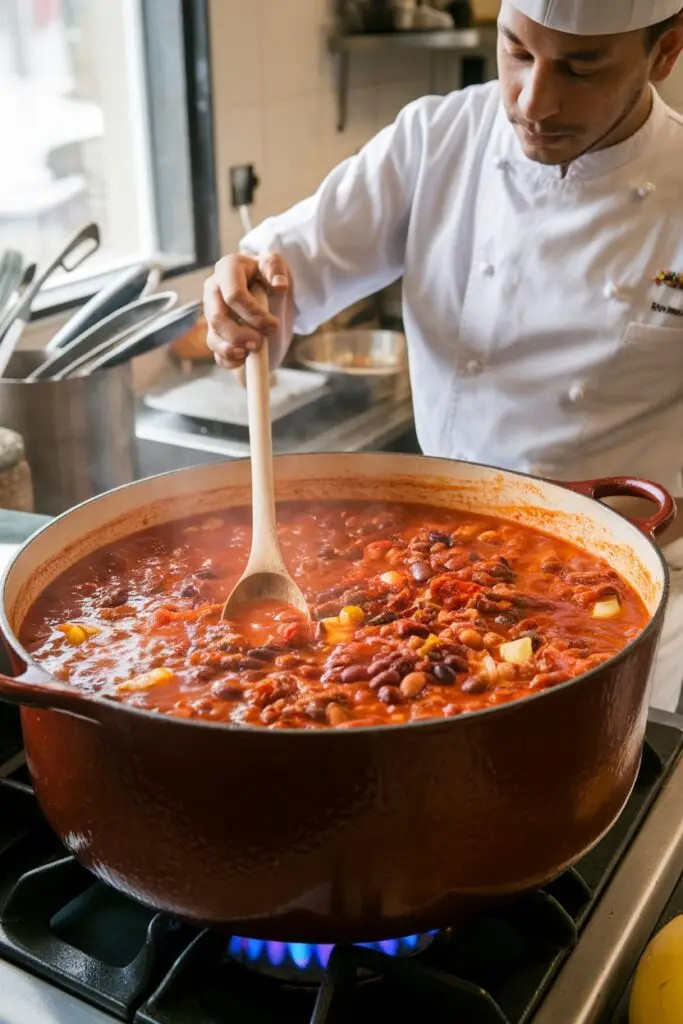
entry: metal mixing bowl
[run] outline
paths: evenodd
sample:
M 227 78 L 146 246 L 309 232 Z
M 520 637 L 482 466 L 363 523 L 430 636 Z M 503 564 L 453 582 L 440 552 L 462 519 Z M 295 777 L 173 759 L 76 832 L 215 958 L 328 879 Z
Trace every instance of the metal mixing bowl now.
M 295 352 L 295 359 L 300 365 L 322 373 L 361 377 L 385 377 L 398 375 L 407 371 L 407 353 L 405 336 L 400 331 L 355 329 L 346 331 L 323 333 L 304 338 L 298 342 Z

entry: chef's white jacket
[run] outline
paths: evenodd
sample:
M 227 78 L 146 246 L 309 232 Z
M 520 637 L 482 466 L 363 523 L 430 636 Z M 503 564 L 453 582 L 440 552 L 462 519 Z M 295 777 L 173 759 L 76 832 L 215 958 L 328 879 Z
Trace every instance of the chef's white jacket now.
M 360 152 L 333 170 L 315 194 L 282 215 L 267 220 L 243 239 L 242 250 L 256 254 L 277 250 L 284 255 L 293 272 L 297 333 L 308 333 L 346 307 L 401 277 L 417 434 L 425 454 L 471 460 L 554 478 L 574 479 L 631 474 L 657 480 L 676 494 L 683 494 L 683 291 L 655 283 L 659 271 L 683 272 L 683 120 L 653 91 L 653 110 L 645 126 L 628 141 L 578 159 L 563 177 L 560 169 L 527 159 L 503 110 L 498 81 L 441 97 L 426 97 L 412 103 Z

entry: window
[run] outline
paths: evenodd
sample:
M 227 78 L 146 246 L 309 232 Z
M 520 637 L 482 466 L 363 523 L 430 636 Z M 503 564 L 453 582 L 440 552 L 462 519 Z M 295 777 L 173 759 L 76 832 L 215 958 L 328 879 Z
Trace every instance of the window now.
M 19 248 L 28 262 L 47 263 L 74 231 L 93 219 L 100 225 L 102 240 L 99 250 L 68 276 L 62 271 L 47 283 L 40 305 L 53 309 L 98 288 L 106 274 L 142 259 L 158 258 L 170 272 L 212 262 L 218 255 L 216 196 L 213 148 L 207 0 L 0 0 L 0 249 Z

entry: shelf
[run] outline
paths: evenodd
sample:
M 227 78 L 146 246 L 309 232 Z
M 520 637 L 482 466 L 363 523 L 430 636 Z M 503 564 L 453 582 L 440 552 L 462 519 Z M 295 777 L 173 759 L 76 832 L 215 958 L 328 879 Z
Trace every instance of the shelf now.
M 490 30 L 475 28 L 470 29 L 421 31 L 399 31 L 383 34 L 334 35 L 330 40 L 330 50 L 337 53 L 374 52 L 379 50 L 413 48 L 418 49 L 475 51 L 485 45 L 485 36 L 490 36 Z
M 455 52 L 463 57 L 485 55 L 496 43 L 496 26 L 486 24 L 467 29 L 407 31 L 397 31 L 390 33 L 349 34 L 333 33 L 328 40 L 329 51 L 338 57 L 338 75 L 337 86 L 338 108 L 337 131 L 343 132 L 347 123 L 350 59 L 353 53 L 371 53 L 410 49 L 434 52 Z

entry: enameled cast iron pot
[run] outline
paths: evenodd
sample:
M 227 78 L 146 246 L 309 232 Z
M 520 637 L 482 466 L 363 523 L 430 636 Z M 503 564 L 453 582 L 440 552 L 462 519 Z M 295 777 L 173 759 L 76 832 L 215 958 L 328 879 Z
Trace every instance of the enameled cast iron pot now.
M 185 470 L 126 486 L 80 505 L 39 531 L 17 554 L 2 579 L 2 624 L 18 679 L 0 679 L 0 698 L 21 704 L 27 761 L 41 806 L 64 845 L 101 879 L 153 908 L 257 938 L 316 942 L 376 940 L 446 926 L 471 910 L 548 882 L 583 855 L 611 827 L 630 794 L 640 764 L 648 707 L 648 679 L 662 623 L 668 584 L 665 565 L 651 537 L 673 520 L 675 505 L 663 489 L 641 481 L 614 480 L 563 486 L 475 465 L 409 456 L 342 454 L 282 457 L 275 460 L 278 498 L 396 499 L 502 515 L 569 540 L 606 559 L 641 595 L 651 615 L 650 623 L 622 654 L 581 678 L 520 702 L 452 719 L 370 729 L 306 731 L 269 730 L 180 720 L 87 696 L 50 679 L 33 664 L 16 637 L 31 601 L 64 569 L 99 546 L 153 524 L 249 502 L 249 463 L 234 462 Z M 633 524 L 594 498 L 618 493 L 646 495 L 659 505 L 651 519 Z

